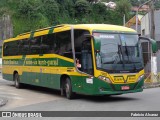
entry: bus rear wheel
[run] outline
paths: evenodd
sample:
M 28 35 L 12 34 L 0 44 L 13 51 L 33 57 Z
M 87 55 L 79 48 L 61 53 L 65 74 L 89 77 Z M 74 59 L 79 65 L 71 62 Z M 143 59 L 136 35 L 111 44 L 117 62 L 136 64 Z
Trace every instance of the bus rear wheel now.
M 17 88 L 21 88 L 22 86 L 22 84 L 20 82 L 19 76 L 17 72 L 14 76 L 15 87 Z
M 73 94 L 72 89 L 71 80 L 68 78 L 66 78 L 65 85 L 65 93 L 67 98 L 69 99 L 73 99 L 74 97 L 74 92 Z

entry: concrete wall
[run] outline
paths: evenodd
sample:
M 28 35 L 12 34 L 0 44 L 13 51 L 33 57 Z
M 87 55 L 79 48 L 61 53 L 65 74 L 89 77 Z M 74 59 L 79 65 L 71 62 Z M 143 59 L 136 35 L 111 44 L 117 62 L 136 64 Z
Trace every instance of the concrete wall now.
M 160 10 L 156 11 L 155 12 L 155 37 L 156 41 L 160 41 Z
M 2 45 L 3 40 L 13 37 L 13 27 L 10 16 L 8 15 L 2 15 L 4 16 L 0 17 L 0 48 Z
M 154 20 L 155 24 L 155 39 L 157 42 L 159 51 L 156 53 L 157 59 L 157 71 L 160 72 L 160 10 L 158 10 L 154 12 L 154 16 L 155 16 Z M 150 32 L 151 34 L 150 30 L 151 32 L 151 19 L 150 15 L 151 17 L 150 13 L 148 13 L 142 18 L 141 23 L 141 33 L 143 36 L 143 30 L 145 30 L 145 31 L 144 35 L 148 37 L 152 36 L 151 35 Z M 145 68 L 145 72 L 147 73 L 151 71 L 151 66 L 150 59 L 149 59 L 147 60 L 145 56 L 144 60 L 145 59 L 149 62 L 146 62 Z M 148 46 L 142 46 L 146 48 Z M 145 55 L 147 56 L 150 54 Z M 147 53 L 142 53 L 145 54 Z M 150 58 L 150 56 L 148 57 Z
M 141 19 L 141 34 L 143 35 L 148 36 L 146 37 L 150 37 L 151 36 L 150 32 L 151 34 L 151 15 L 152 14 L 148 13 Z M 160 21 L 159 23 L 160 19 L 160 10 L 158 10 L 154 12 L 154 17 L 155 15 L 154 19 L 155 25 L 155 39 L 156 41 L 160 41 Z M 143 29 L 145 32 L 144 34 L 143 33 Z
M 140 33 L 141 35 L 141 25 L 138 25 L 137 31 L 139 35 Z M 136 25 L 135 24 L 130 27 L 131 28 L 135 30 L 136 30 Z
M 150 27 L 151 29 L 150 20 L 150 13 L 147 13 L 141 20 L 141 35 L 150 36 Z M 143 29 L 145 31 L 143 34 Z

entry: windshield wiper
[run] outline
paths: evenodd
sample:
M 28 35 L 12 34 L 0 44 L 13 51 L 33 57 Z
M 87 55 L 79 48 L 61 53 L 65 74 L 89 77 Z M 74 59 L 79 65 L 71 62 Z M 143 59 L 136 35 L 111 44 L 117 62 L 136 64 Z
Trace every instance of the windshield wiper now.
M 118 52 L 117 52 L 119 59 L 118 63 L 117 61 L 117 57 L 114 59 L 112 67 L 113 69 L 113 71 L 117 68 L 117 64 L 119 63 L 119 62 L 123 64 L 123 69 L 124 67 L 124 58 L 122 52 L 121 45 L 118 44 Z M 113 65 L 115 65 L 116 64 L 116 66 L 114 66 L 114 68 L 113 67 Z M 121 56 L 122 54 L 122 58 L 121 60 Z M 122 61 L 122 59 L 123 59 L 123 60 Z
M 130 62 L 129 57 L 129 50 L 128 52 L 126 41 L 125 43 L 125 52 L 127 56 L 128 60 L 128 64 Z
M 135 62 L 134 64 L 132 56 L 131 54 L 131 62 L 129 59 L 129 53 L 126 42 L 125 43 L 125 52 L 128 58 L 128 64 L 129 62 L 133 63 L 134 69 L 133 67 L 134 71 L 138 70 L 136 68 Z
M 124 55 L 122 51 L 122 46 L 118 44 L 118 51 L 121 53 L 122 57 L 123 69 L 125 67 L 124 60 Z M 120 55 L 120 54 L 119 53 L 119 55 Z M 120 58 L 121 60 L 121 57 Z

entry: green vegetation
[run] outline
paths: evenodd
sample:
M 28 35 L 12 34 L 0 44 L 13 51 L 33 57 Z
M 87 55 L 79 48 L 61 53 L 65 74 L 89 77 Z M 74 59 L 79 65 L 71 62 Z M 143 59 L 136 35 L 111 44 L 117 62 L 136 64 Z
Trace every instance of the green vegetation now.
M 7 14 L 11 15 L 12 20 L 14 28 L 14 36 L 21 33 L 30 31 L 41 28 L 55 25 L 60 24 L 68 24 L 89 23 L 98 23 L 113 24 L 122 25 L 123 23 L 123 16 L 125 13 L 127 21 L 132 15 L 130 13 L 131 3 L 138 4 L 137 0 L 111 0 L 113 1 L 117 3 L 117 6 L 115 10 L 112 10 L 106 7 L 103 3 L 98 3 L 97 1 L 99 0 L 1 0 L 0 5 L 0 16 Z M 104 2 L 109 2 L 110 0 L 101 0 Z

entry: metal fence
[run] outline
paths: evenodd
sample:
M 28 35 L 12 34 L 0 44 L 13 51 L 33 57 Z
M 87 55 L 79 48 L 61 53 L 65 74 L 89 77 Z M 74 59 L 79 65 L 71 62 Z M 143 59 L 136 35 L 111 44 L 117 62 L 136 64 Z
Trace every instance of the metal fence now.
M 151 47 L 148 42 L 142 43 L 142 49 L 143 47 L 142 51 L 143 51 L 144 64 L 145 68 L 144 66 L 145 74 L 145 82 L 147 83 L 151 83 L 155 82 L 160 83 L 160 41 L 157 41 L 157 45 L 158 49 L 157 53 L 155 54 L 157 58 L 157 73 L 156 75 L 151 72 L 151 66 L 152 68 L 151 63 L 151 49 L 150 49 Z

